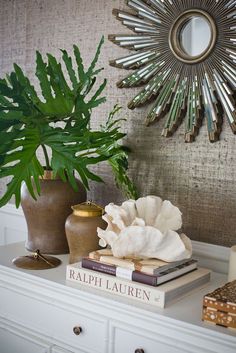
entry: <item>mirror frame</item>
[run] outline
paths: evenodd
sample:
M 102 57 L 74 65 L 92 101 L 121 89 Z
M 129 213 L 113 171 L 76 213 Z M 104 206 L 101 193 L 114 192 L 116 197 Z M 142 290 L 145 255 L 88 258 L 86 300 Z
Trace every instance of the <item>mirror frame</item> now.
M 227 119 L 234 134 L 236 133 L 236 42 L 235 0 L 183 0 L 126 0 L 127 5 L 131 12 L 114 9 L 113 13 L 122 24 L 135 33 L 117 35 L 113 34 L 108 36 L 109 40 L 123 48 L 132 50 L 135 52 L 111 61 L 109 65 L 128 70 L 133 70 L 116 84 L 120 88 L 127 88 L 144 86 L 127 105 L 131 110 L 149 103 L 153 103 L 144 123 L 148 126 L 165 117 L 166 119 L 161 136 L 171 137 L 185 119 L 185 129 L 184 136 L 185 142 L 194 142 L 205 117 L 210 142 L 219 141 L 222 128 L 223 118 Z M 180 31 L 189 19 L 196 15 L 205 18 L 211 28 L 211 40 L 208 47 L 202 54 L 192 57 L 185 52 L 180 42 Z
M 184 11 L 176 20 L 173 24 L 169 32 L 169 46 L 176 58 L 185 63 L 190 64 L 195 64 L 204 61 L 208 57 L 215 46 L 217 38 L 217 28 L 215 22 L 211 16 L 205 11 L 198 9 L 193 9 L 195 10 L 189 9 L 191 10 Z M 183 49 L 181 43 L 180 37 L 181 31 L 189 20 L 194 16 L 201 17 L 206 20 L 210 28 L 211 36 L 208 47 L 200 54 L 196 56 L 191 56 L 186 53 Z

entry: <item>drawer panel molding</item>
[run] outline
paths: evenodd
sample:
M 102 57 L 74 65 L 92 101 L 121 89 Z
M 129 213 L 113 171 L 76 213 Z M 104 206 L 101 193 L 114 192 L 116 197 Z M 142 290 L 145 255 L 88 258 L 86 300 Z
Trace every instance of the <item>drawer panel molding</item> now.
M 109 352 L 116 353 L 123 351 L 127 353 L 134 353 L 136 349 L 140 348 L 149 353 L 155 353 L 159 351 L 163 353 L 167 352 L 176 353 L 217 353 L 235 353 L 235 341 L 231 343 L 220 339 L 217 332 L 213 338 L 207 334 L 205 335 L 200 334 L 195 331 L 186 330 L 182 331 L 181 324 L 171 328 L 163 330 L 156 326 L 152 332 L 146 325 L 145 319 L 145 326 L 139 325 L 141 326 L 128 325 L 121 322 L 114 321 L 110 321 L 110 328 L 109 332 L 110 340 L 110 348 Z
M 46 335 L 42 335 L 35 331 L 30 329 L 25 326 L 13 321 L 8 320 L 0 317 L 0 332 L 2 331 L 3 334 L 0 347 L 0 351 L 4 353 L 8 352 L 10 350 L 15 353 L 22 353 L 22 349 L 24 349 L 24 352 L 28 352 L 30 353 L 33 351 L 39 353 L 50 353 L 50 340 L 46 341 L 45 336 Z M 7 339 L 6 346 L 5 343 L 6 338 Z M 18 351 L 16 350 L 21 349 Z

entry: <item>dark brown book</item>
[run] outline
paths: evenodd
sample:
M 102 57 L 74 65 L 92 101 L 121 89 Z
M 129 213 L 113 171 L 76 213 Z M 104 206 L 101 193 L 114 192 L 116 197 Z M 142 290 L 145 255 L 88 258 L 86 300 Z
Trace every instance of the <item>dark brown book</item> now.
M 108 264 L 93 260 L 89 258 L 82 258 L 82 268 L 86 268 L 95 271 L 126 279 L 137 282 L 153 286 L 157 286 L 170 280 L 181 276 L 196 269 L 197 267 L 197 261 L 192 259 L 185 263 L 169 269 L 165 271 L 158 275 L 151 275 L 138 271 L 120 267 L 114 265 Z

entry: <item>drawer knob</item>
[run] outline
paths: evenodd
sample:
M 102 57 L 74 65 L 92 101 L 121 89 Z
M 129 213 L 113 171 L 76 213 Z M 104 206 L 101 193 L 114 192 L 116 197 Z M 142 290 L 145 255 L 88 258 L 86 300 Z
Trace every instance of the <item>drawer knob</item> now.
M 78 326 L 75 326 L 73 329 L 74 334 L 78 336 L 78 334 L 79 336 L 82 331 L 82 328 Z
M 139 348 L 135 350 L 135 353 L 145 353 L 143 349 Z

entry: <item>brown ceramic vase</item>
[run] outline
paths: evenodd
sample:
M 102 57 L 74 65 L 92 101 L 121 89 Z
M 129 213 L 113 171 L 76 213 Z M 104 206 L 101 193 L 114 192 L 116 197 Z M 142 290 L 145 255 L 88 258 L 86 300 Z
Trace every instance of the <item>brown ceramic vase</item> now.
M 39 249 L 42 254 L 64 254 L 69 252 L 65 231 L 65 223 L 66 219 L 71 212 L 71 205 L 81 202 L 86 201 L 86 191 L 81 182 L 77 180 L 78 192 L 75 192 L 69 183 L 65 183 L 60 178 L 52 179 L 52 172 L 46 171 L 43 178 L 40 181 L 41 192 L 36 201 L 32 198 L 25 184 L 22 185 L 21 194 L 21 204 L 26 219 L 28 230 L 28 239 L 26 243 L 26 250 L 33 251 Z
M 81 258 L 87 256 L 91 252 L 99 249 L 99 239 L 97 235 L 97 226 L 105 230 L 108 224 L 102 219 L 103 209 L 96 205 L 88 202 L 78 205 L 72 207 L 73 213 L 67 218 L 65 228 L 70 251 L 69 263 L 73 263 L 78 262 Z

